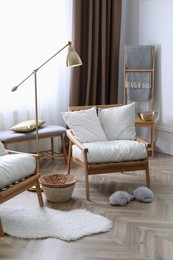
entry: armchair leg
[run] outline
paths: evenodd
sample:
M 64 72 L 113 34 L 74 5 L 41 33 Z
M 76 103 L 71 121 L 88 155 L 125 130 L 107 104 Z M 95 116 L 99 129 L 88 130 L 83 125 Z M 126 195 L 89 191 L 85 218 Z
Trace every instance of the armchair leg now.
M 67 163 L 67 157 L 65 145 L 64 138 L 64 134 L 63 134 L 59 137 L 61 137 L 61 142 L 64 155 L 64 159 L 66 165 Z
M 4 233 L 2 225 L 1 218 L 0 219 L 0 237 L 3 237 L 4 235 Z
M 72 143 L 70 139 L 69 146 L 69 150 L 68 157 L 67 170 L 67 174 L 70 174 L 70 167 L 71 163 L 72 149 Z
M 86 193 L 86 198 L 89 202 L 90 201 L 90 197 L 89 186 L 88 175 L 87 178 L 85 174 L 85 179 Z
M 86 198 L 89 202 L 90 201 L 90 197 L 89 186 L 88 170 L 87 155 L 88 154 L 84 153 L 84 164 L 85 178 L 85 182 L 86 194 Z
M 36 184 L 35 185 L 38 199 L 40 207 L 43 207 L 44 206 L 43 201 L 42 195 L 41 192 L 40 185 L 38 180 L 36 180 Z
M 86 198 L 89 202 L 90 200 L 89 184 L 88 173 L 88 172 L 85 168 L 85 182 L 86 194 Z
M 149 189 L 150 187 L 150 180 L 149 171 L 149 167 L 147 167 L 146 172 L 146 184 Z

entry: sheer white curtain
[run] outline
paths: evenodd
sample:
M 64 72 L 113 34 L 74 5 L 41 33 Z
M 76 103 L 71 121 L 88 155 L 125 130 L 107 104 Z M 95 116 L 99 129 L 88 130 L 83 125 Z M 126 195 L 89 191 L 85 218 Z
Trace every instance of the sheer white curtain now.
M 35 119 L 34 94 L 34 75 L 20 86 L 16 92 L 11 92 L 12 87 L 18 84 L 44 62 L 64 46 L 71 40 L 71 26 L 72 0 L 2 0 L 0 3 L 0 35 L 1 33 L 0 64 L 1 69 L 0 78 L 0 130 L 8 130 L 13 125 L 24 120 Z M 39 118 L 45 120 L 47 124 L 58 124 L 64 126 L 63 120 L 60 113 L 67 110 L 69 98 L 69 91 L 70 69 L 66 67 L 66 61 L 67 47 L 52 60 L 39 70 L 37 74 L 38 80 L 38 96 Z M 22 148 L 26 149 L 28 145 L 23 143 Z M 33 147 L 29 144 L 29 149 Z

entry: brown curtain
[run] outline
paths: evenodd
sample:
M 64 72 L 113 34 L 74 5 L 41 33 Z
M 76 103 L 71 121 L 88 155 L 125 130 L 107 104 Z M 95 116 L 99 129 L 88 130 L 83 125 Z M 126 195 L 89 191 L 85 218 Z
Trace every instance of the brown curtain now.
M 70 88 L 70 105 L 82 105 L 105 104 L 110 104 L 117 103 L 118 91 L 118 77 L 119 55 L 120 32 L 121 18 L 121 0 L 73 0 L 73 34 L 72 39 L 75 49 L 79 54 L 84 65 L 72 69 L 72 74 Z

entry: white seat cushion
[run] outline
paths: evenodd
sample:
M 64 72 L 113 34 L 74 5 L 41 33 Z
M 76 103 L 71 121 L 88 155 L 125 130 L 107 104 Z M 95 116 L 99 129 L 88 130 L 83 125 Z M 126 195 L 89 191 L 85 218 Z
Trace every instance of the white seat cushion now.
M 107 141 L 101 142 L 85 143 L 84 146 L 89 149 L 88 158 L 88 162 L 91 163 L 103 163 L 118 162 L 127 161 L 142 160 L 146 158 L 147 157 L 147 153 L 146 148 L 144 144 L 137 141 L 131 140 L 117 140 L 113 141 Z M 73 157 L 77 158 L 83 161 L 83 154 L 81 150 L 75 145 L 73 145 L 72 150 Z
M 29 176 L 33 174 L 35 170 L 36 166 L 36 161 L 35 157 L 31 155 L 19 154 L 9 154 L 1 156 L 0 157 L 0 188 L 2 188 L 16 181 L 20 180 Z

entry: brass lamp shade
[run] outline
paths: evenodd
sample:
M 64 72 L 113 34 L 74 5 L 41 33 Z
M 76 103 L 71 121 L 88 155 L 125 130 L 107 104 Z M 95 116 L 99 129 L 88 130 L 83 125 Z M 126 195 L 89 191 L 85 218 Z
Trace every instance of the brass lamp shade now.
M 82 65 L 82 62 L 79 56 L 72 46 L 70 45 L 68 48 L 68 53 L 67 57 L 66 62 L 67 67 L 73 67 Z

